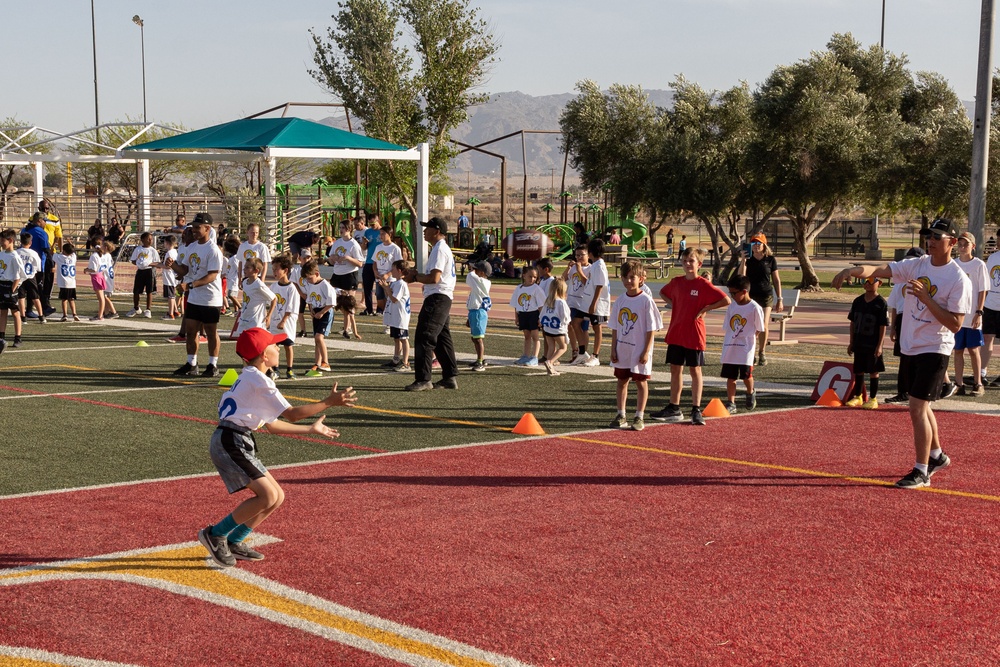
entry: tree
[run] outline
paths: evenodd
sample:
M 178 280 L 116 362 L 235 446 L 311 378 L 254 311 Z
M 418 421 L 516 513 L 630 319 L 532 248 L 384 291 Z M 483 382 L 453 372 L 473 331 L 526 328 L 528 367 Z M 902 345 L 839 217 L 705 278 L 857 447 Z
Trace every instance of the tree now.
M 32 144 L 39 140 L 38 134 L 30 131 L 32 126 L 28 123 L 20 121 L 15 117 L 8 117 L 0 121 L 0 147 L 12 148 L 16 145 L 25 145 Z M 7 210 L 10 188 L 17 185 L 17 175 L 31 179 L 29 168 L 22 165 L 2 165 L 0 169 L 0 223 L 7 219 Z M 44 145 L 32 146 L 32 152 L 44 152 Z
M 650 197 L 647 181 L 655 158 L 656 151 L 666 127 L 665 113 L 653 105 L 640 86 L 613 84 L 605 94 L 593 80 L 583 80 L 576 85 L 579 96 L 567 103 L 560 118 L 564 149 L 569 152 L 571 165 L 579 171 L 584 189 L 608 189 L 615 207 L 623 216 L 630 215 L 638 206 L 649 212 L 651 240 L 662 223 L 656 201 Z
M 426 142 L 430 145 L 430 173 L 439 178 L 446 178 L 446 166 L 455 153 L 449 142 L 451 131 L 468 118 L 468 107 L 487 101 L 488 95 L 471 92 L 485 81 L 500 46 L 484 22 L 466 0 L 342 0 L 324 39 L 312 31 L 315 69 L 308 72 L 326 89 L 341 100 L 352 115 L 361 121 L 367 135 L 401 145 L 414 146 Z M 407 208 L 414 212 L 416 167 L 412 162 L 376 162 L 370 166 L 378 181 L 387 183 Z M 400 24 L 407 26 L 411 45 L 408 49 Z

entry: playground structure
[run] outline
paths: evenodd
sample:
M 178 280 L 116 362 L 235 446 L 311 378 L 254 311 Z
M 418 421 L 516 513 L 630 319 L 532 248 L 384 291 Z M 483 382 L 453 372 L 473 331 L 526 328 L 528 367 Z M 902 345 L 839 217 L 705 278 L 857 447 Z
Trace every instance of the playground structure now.
M 642 249 L 638 247 L 648 236 L 648 227 L 630 217 L 624 220 L 616 220 L 603 229 L 608 232 L 615 228 L 619 228 L 622 239 L 621 243 L 626 249 L 627 256 L 642 259 L 654 258 L 658 256 L 655 250 Z M 568 258 L 572 255 L 575 245 L 574 239 L 576 232 L 572 225 L 555 223 L 539 225 L 536 229 L 548 235 L 557 247 L 549 256 L 555 260 L 563 260 Z

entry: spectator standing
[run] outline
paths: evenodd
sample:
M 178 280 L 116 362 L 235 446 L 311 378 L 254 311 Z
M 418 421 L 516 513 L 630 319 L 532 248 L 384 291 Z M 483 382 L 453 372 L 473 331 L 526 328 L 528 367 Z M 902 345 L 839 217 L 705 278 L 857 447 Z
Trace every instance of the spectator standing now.
M 765 348 L 767 343 L 769 322 L 772 309 L 776 312 L 783 312 L 783 302 L 781 294 L 781 283 L 776 260 L 767 244 L 765 234 L 755 234 L 751 239 L 751 253 L 742 252 L 738 274 L 747 276 L 750 281 L 750 297 L 762 308 L 764 315 L 764 330 L 758 334 L 757 349 L 759 356 L 757 364 L 764 367 L 767 363 Z
M 364 264 L 362 268 L 362 280 L 364 303 L 365 307 L 362 315 L 371 316 L 376 314 L 373 304 L 373 292 L 375 287 L 376 277 L 374 255 L 381 242 L 381 226 L 378 214 L 374 214 L 368 218 L 368 228 L 364 230 L 362 248 L 366 254 Z
M 41 264 L 37 269 L 43 277 L 39 290 L 39 294 L 43 309 L 41 313 L 33 313 L 30 308 L 25 315 L 27 319 L 34 319 L 40 316 L 44 317 L 49 315 L 49 298 L 44 291 L 44 276 L 50 266 L 54 264 L 48 235 L 45 230 L 44 214 L 40 211 L 33 214 L 27 225 L 23 228 L 22 233 L 29 233 L 32 238 L 31 248 L 38 254 Z

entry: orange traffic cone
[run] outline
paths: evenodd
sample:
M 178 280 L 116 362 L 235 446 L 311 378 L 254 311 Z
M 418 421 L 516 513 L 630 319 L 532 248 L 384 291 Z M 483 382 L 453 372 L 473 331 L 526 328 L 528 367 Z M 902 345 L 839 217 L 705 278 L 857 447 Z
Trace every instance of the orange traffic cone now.
M 512 431 L 514 434 L 529 435 L 545 435 L 544 431 L 532 413 L 529 412 L 524 414 Z
M 703 416 L 716 418 L 721 417 L 729 417 L 730 415 L 728 411 L 719 398 L 713 398 L 705 408 L 703 411 Z
M 820 397 L 816 404 L 817 406 L 832 407 L 842 407 L 842 403 L 834 389 L 829 388 Z

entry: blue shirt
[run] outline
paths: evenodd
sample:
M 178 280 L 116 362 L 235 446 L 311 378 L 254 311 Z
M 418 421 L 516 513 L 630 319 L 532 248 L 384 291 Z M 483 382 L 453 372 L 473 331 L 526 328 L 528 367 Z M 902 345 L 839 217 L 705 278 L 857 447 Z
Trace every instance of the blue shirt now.
M 32 238 L 32 243 L 31 247 L 39 256 L 41 261 L 41 265 L 37 271 L 44 273 L 50 252 L 50 245 L 47 233 L 43 227 L 39 225 L 30 223 L 21 231 L 31 234 Z
M 372 264 L 374 260 L 374 254 L 376 249 L 380 244 L 380 236 L 381 232 L 379 229 L 369 228 L 364 231 L 364 237 L 368 244 L 366 254 L 366 264 Z

